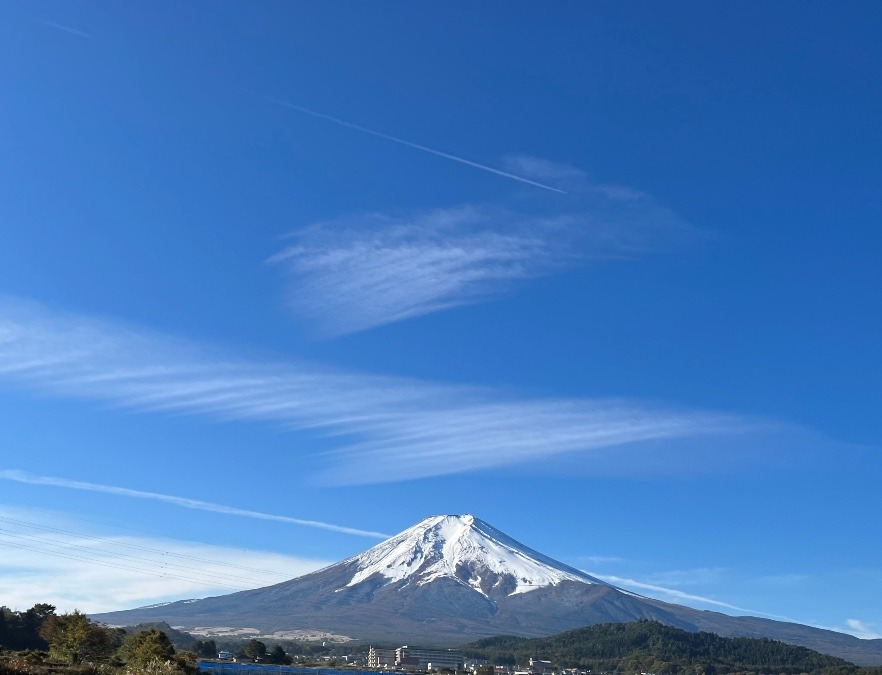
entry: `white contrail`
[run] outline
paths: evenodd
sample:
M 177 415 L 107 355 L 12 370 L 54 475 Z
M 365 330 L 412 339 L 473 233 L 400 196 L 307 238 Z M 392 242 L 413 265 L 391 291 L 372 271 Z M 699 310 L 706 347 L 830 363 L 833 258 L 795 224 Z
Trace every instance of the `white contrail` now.
M 44 485 L 89 491 L 164 502 L 187 508 L 311 527 L 347 534 L 380 539 L 389 538 L 387 534 L 375 531 L 364 530 L 331 524 L 320 521 L 309 520 L 242 509 L 209 502 L 151 492 L 66 479 L 57 477 L 39 476 L 17 470 L 0 470 L 0 478 L 34 485 Z
M 92 39 L 93 36 L 85 32 L 65 25 L 50 21 L 42 21 L 41 23 L 46 26 L 76 36 L 87 39 Z
M 358 125 L 308 108 L 266 95 L 259 95 L 264 99 L 290 109 L 352 129 L 431 154 L 448 159 L 504 177 L 547 190 L 566 195 L 570 194 L 561 189 L 492 167 L 482 164 L 429 147 L 408 141 L 404 139 Z

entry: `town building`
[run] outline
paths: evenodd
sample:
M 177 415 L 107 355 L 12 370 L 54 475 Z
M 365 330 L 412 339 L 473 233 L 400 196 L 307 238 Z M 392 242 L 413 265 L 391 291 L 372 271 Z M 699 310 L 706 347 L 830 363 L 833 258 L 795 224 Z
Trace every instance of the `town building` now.
M 538 675 L 549 675 L 556 670 L 551 661 L 531 658 L 529 663 L 531 672 Z
M 462 668 L 464 661 L 464 655 L 457 650 L 422 649 L 405 646 L 395 649 L 395 666 L 399 667 L 426 670 L 437 670 L 441 669 L 458 670 Z
M 370 647 L 368 655 L 368 660 L 367 667 L 373 669 L 380 669 L 391 668 L 396 665 L 396 650 L 392 649 L 382 649 Z

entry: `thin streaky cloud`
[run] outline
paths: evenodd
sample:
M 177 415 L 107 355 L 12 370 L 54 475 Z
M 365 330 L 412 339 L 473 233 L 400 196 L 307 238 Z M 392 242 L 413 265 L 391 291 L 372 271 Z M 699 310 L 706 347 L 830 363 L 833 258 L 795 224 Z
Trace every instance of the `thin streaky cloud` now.
M 426 410 L 413 414 L 370 420 L 365 426 L 373 439 L 350 444 L 328 455 L 335 459 L 333 468 L 320 476 L 323 481 L 351 484 L 381 482 L 486 470 L 544 460 L 553 455 L 620 446 L 646 441 L 663 441 L 695 435 L 725 433 L 724 428 L 734 432 L 733 420 L 687 412 L 650 410 L 632 402 L 611 400 L 591 401 L 552 400 L 459 405 L 443 410 Z
M 133 498 L 158 501 L 186 508 L 217 513 L 298 525 L 358 536 L 382 539 L 391 536 L 380 532 L 347 527 L 319 521 L 302 519 L 282 515 L 270 514 L 187 498 L 146 491 L 48 476 L 40 476 L 17 470 L 0 470 L 0 478 L 26 484 L 49 486 L 103 493 Z
M 19 518 L 12 518 L 4 515 L 0 511 L 0 523 L 27 531 L 37 530 L 38 534 L 44 535 L 48 533 L 53 536 L 62 535 L 69 535 L 83 536 L 78 533 L 57 527 Z M 116 545 L 127 549 L 150 553 L 158 553 L 167 557 L 174 557 L 194 562 L 217 564 L 207 559 L 173 553 L 164 550 L 154 549 L 139 545 L 118 542 Z M 245 572 L 264 574 L 274 574 L 274 571 L 231 564 L 223 564 L 226 568 L 233 570 L 235 575 Z M 102 543 L 107 540 L 106 536 L 94 537 L 83 537 L 86 546 L 90 546 L 90 542 Z M 85 519 L 78 519 L 87 522 L 96 523 Z M 28 509 L 19 505 L 18 509 Z M 67 519 L 77 518 L 67 515 Z M 122 539 L 118 537 L 114 540 Z
M 90 34 L 72 27 L 55 22 L 49 21 L 42 21 L 41 23 L 46 26 L 60 31 L 86 39 L 93 39 L 93 36 Z
M 122 609 L 184 598 L 202 597 L 274 584 L 327 566 L 331 561 L 175 539 L 162 536 L 109 535 L 99 530 L 82 528 L 70 521 L 69 514 L 58 512 L 35 519 L 33 514 L 23 513 L 21 507 L 0 505 L 0 595 L 10 607 L 28 607 L 37 602 L 51 602 L 61 611 L 77 609 L 91 613 Z
M 311 326 L 322 336 L 337 336 L 477 302 L 501 292 L 517 281 L 539 276 L 554 267 L 563 264 L 569 254 L 562 249 L 565 237 L 561 236 L 554 244 L 542 237 L 518 230 L 513 218 L 501 218 L 509 223 L 511 231 L 469 230 L 486 222 L 488 214 L 482 209 L 466 207 L 461 209 L 439 210 L 395 220 L 378 217 L 347 219 L 308 228 L 294 235 L 295 243 L 272 257 L 267 262 L 281 266 L 289 280 L 288 303 L 292 310 L 309 320 Z
M 427 153 L 450 160 L 503 177 L 544 189 L 553 192 L 565 195 L 570 194 L 566 191 L 538 181 L 480 163 L 395 136 L 368 128 L 348 121 L 270 96 L 260 95 L 263 99 L 289 109 L 351 129 Z
M 787 616 L 772 614 L 758 610 L 746 608 L 709 597 L 695 594 L 653 583 L 611 575 L 606 575 L 583 570 L 587 573 L 609 583 L 634 592 L 640 591 L 645 592 L 651 597 L 665 601 L 670 600 L 680 603 L 699 603 L 722 608 L 726 610 L 792 623 L 798 623 L 826 630 L 850 634 L 862 639 L 880 639 L 882 635 L 871 626 L 856 619 L 847 619 L 845 626 L 834 626 L 824 625 Z
M 373 213 L 357 214 L 308 225 L 289 233 L 286 247 L 266 261 L 280 268 L 285 276 L 287 305 L 319 337 L 335 337 L 466 305 L 487 301 L 529 280 L 550 275 L 595 261 L 628 260 L 682 245 L 699 237 L 701 233 L 646 195 L 629 188 L 591 184 L 580 170 L 536 159 L 520 157 L 518 166 L 530 174 L 551 175 L 573 186 L 572 200 L 524 200 L 511 204 L 471 204 L 398 213 Z
M 331 439 L 334 449 L 314 457 L 324 465 L 313 477 L 320 482 L 339 485 L 392 482 L 490 469 L 548 459 L 561 455 L 650 441 L 671 442 L 691 438 L 739 437 L 764 431 L 772 425 L 734 415 L 650 404 L 624 399 L 558 399 L 524 398 L 511 392 L 341 371 L 298 362 L 260 362 L 232 356 L 207 345 L 186 342 L 82 316 L 50 312 L 32 304 L 0 301 L 0 378 L 51 397 L 98 401 L 135 411 L 201 415 L 220 420 L 257 420 L 279 425 L 291 431 Z M 253 517 L 277 517 L 189 499 L 82 483 L 89 488 Z
M 657 595 L 665 596 L 679 601 L 696 602 L 724 608 L 729 610 L 771 617 L 774 616 L 708 597 L 685 592 L 680 590 L 643 582 L 638 580 L 611 575 L 604 575 L 591 572 L 587 572 L 591 575 L 618 586 L 628 589 L 637 589 Z M 772 617 L 780 619 L 784 617 Z
M 217 573 L 164 561 L 161 568 L 146 569 L 142 566 L 147 558 L 114 552 L 110 559 L 100 562 L 94 560 L 94 545 L 90 544 L 88 539 L 83 543 L 75 546 L 60 544 L 53 538 L 17 533 L 0 527 L 0 535 L 3 547 L 34 551 L 46 555 L 94 563 L 102 566 L 172 578 L 185 581 L 232 585 L 238 590 L 247 590 L 251 578 Z

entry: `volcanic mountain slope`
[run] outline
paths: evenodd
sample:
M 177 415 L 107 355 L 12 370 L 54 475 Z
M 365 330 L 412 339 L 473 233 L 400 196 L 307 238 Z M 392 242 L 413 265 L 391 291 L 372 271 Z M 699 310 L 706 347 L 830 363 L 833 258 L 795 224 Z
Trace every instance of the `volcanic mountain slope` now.
M 321 630 L 362 640 L 448 645 L 493 635 L 542 636 L 591 624 L 651 619 L 690 631 L 705 630 L 728 636 L 768 637 L 804 646 L 861 663 L 882 663 L 882 640 L 861 640 L 844 634 L 752 617 L 733 617 L 657 601 L 627 592 L 536 552 L 474 516 L 433 516 L 363 553 L 316 572 L 271 586 L 217 597 L 96 615 L 94 619 L 119 626 L 158 620 L 187 628 L 211 626 L 255 628 L 264 633 L 301 629 Z

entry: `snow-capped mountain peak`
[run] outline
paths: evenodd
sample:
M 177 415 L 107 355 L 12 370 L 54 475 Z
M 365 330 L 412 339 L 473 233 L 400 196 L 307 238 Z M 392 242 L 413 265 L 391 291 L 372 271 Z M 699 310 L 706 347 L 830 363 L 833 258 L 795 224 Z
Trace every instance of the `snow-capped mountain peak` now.
M 387 584 L 402 581 L 419 585 L 424 585 L 441 578 L 448 578 L 470 587 L 489 598 L 525 593 L 538 588 L 557 585 L 563 581 L 573 581 L 588 584 L 605 583 L 530 549 L 472 515 L 447 515 L 431 517 L 345 562 L 357 570 L 345 587 L 353 586 L 377 575 L 386 579 Z

